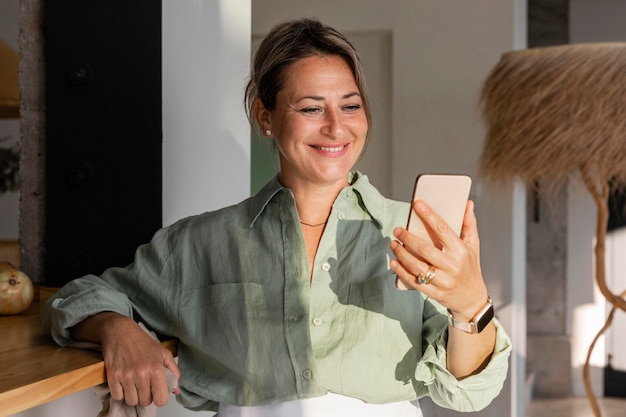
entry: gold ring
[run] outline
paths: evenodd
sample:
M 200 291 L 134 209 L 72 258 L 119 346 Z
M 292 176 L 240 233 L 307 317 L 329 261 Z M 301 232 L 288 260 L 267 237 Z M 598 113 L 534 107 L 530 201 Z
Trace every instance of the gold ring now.
M 435 267 L 431 265 L 428 269 L 425 275 L 425 283 L 428 284 L 434 279 L 436 274 Z
M 433 279 L 434 279 L 436 274 L 435 269 L 431 264 L 431 267 L 430 265 L 425 273 L 420 273 L 417 277 L 418 282 L 421 284 L 430 284 Z

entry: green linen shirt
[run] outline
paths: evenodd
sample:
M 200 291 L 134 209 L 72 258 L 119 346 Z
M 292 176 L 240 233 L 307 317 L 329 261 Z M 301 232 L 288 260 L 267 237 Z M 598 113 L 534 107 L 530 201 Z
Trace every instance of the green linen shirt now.
M 332 392 L 376 403 L 412 400 L 428 395 L 439 405 L 462 411 L 480 410 L 498 395 L 506 378 L 511 342 L 497 320 L 497 339 L 494 353 L 484 371 L 459 381 L 446 370 L 447 316 L 441 306 L 418 291 L 401 291 L 395 288 L 395 275 L 390 269 L 392 229 L 406 224 L 410 204 L 386 199 L 358 171 L 350 174 L 350 184 L 337 196 L 317 251 L 310 282 L 306 249 L 293 194 L 275 178 L 254 196 L 236 205 L 182 220 L 157 232 L 150 243 L 138 248 L 134 262 L 125 268 L 110 268 L 100 276 L 89 275 L 66 284 L 45 306 L 43 323 L 58 344 L 71 344 L 69 329 L 84 318 L 102 311 L 115 311 L 143 322 L 156 332 L 179 338 L 178 361 L 181 372 L 179 402 L 191 410 L 214 409 L 222 402 L 238 405 L 254 405 L 319 396 Z

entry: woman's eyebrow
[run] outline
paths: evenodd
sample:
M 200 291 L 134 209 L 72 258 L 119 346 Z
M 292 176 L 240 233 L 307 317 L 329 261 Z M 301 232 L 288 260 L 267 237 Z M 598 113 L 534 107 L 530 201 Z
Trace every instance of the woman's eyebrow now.
M 324 96 L 304 96 L 295 101 L 298 102 L 308 99 L 310 99 L 320 101 L 324 100 Z M 359 96 L 360 98 L 360 93 L 358 92 L 351 92 L 342 96 L 342 99 L 347 99 L 355 96 Z
M 343 99 L 347 99 L 355 96 L 359 96 L 360 98 L 360 93 L 355 91 L 347 94 L 342 97 Z

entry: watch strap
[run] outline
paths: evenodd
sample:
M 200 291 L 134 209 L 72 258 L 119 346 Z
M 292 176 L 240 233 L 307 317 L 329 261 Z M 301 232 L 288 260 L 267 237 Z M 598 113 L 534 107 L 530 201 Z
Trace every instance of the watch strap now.
M 491 322 L 495 315 L 492 300 L 488 295 L 488 300 L 468 323 L 455 318 L 449 308 L 448 311 L 448 317 L 450 325 L 455 328 L 471 334 L 479 333 Z

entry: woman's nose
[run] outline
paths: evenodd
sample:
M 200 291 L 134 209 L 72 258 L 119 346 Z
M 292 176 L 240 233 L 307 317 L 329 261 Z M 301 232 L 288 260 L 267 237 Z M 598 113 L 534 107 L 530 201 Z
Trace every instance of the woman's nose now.
M 330 110 L 325 112 L 324 124 L 322 128 L 322 133 L 327 136 L 334 138 L 338 138 L 341 134 L 345 128 L 340 112 L 335 110 Z

